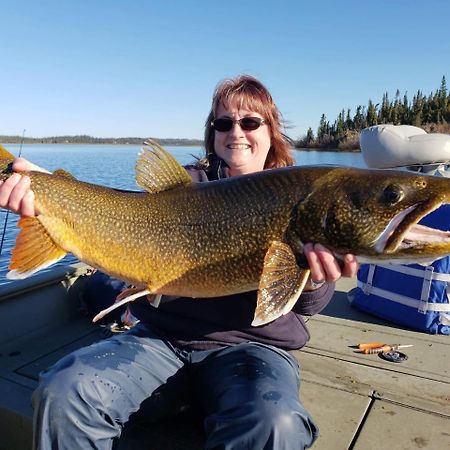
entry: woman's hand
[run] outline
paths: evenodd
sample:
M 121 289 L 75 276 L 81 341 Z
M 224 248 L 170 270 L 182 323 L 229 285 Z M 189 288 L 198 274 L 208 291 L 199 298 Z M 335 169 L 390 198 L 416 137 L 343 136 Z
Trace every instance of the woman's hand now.
M 333 282 L 337 281 L 340 277 L 352 277 L 356 276 L 359 266 L 355 256 L 351 254 L 344 255 L 343 262 L 338 261 L 330 251 L 321 245 L 308 243 L 304 247 L 304 253 L 309 265 L 311 272 L 311 279 L 314 283 L 319 284 L 324 281 Z
M 23 216 L 31 217 L 37 214 L 37 212 L 34 206 L 34 194 L 30 187 L 30 178 L 27 176 L 15 173 L 4 181 L 0 181 L 0 207 L 10 209 L 10 210 Z M 42 168 L 22 158 L 18 158 L 14 160 L 13 166 L 13 170 L 18 172 L 33 171 L 49 172 Z

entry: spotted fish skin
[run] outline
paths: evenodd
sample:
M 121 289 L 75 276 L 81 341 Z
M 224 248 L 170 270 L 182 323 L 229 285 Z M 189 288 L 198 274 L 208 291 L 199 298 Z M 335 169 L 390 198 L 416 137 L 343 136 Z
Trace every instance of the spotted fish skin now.
M 450 240 L 448 234 L 431 230 L 428 241 L 405 239 L 409 231 L 425 215 L 450 199 L 450 181 L 442 178 L 422 176 L 399 172 L 323 166 L 282 168 L 205 183 L 194 183 L 176 160 L 154 142 L 140 154 L 136 168 L 136 181 L 146 192 L 122 191 L 79 181 L 61 170 L 51 174 L 32 171 L 25 174 L 30 177 L 38 215 L 33 218 L 22 218 L 19 223 L 21 229 L 12 255 L 10 277 L 21 278 L 51 264 L 69 252 L 88 264 L 152 293 L 191 297 L 217 297 L 258 289 L 258 302 L 253 325 L 262 325 L 288 312 L 296 302 L 309 277 L 309 270 L 303 255 L 303 243 L 321 243 L 338 255 L 352 253 L 364 260 L 389 260 L 401 262 L 419 258 L 429 261 L 450 253 Z M 0 151 L 0 180 L 10 176 L 11 156 L 3 147 Z

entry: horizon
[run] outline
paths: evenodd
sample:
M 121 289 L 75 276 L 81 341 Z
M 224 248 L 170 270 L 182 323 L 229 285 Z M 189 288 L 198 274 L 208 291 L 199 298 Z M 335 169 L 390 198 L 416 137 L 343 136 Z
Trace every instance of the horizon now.
M 4 134 L 0 134 L 1 138 L 9 137 L 10 138 L 17 138 L 26 140 L 29 139 L 41 139 L 62 138 L 66 138 L 85 137 L 93 139 L 112 139 L 110 140 L 119 139 L 151 139 L 172 140 L 203 141 L 203 139 L 190 138 L 178 137 L 172 137 L 163 138 L 156 136 L 114 136 L 116 137 L 108 136 L 93 136 L 86 134 L 60 135 L 38 136 L 30 136 L 26 134 L 26 129 L 25 134 L 15 135 Z
M 174 5 L 161 1 L 149 2 L 138 0 L 129 4 L 99 0 L 88 3 L 74 3 L 51 0 L 41 3 L 25 0 L 15 4 L 0 0 L 3 21 L 2 46 L 5 68 L 0 74 L 0 82 L 3 87 L 0 115 L 0 135 L 21 136 L 25 128 L 28 137 L 39 138 L 85 135 L 94 138 L 112 139 L 154 136 L 158 139 L 190 139 L 201 140 L 214 89 L 220 80 L 243 73 L 254 75 L 268 87 L 287 125 L 286 132 L 294 141 L 305 135 L 309 127 L 316 133 L 322 113 L 332 123 L 341 110 L 350 108 L 353 115 L 358 105 L 366 106 L 369 99 L 379 102 L 386 91 L 392 100 L 397 90 L 410 99 L 419 90 L 426 96 L 438 89 L 443 75 L 449 80 L 450 31 L 447 24 L 450 13 L 450 3 L 443 0 L 397 2 L 381 0 L 375 6 L 351 0 L 341 4 L 328 0 L 313 5 L 293 0 L 278 2 L 249 0 L 243 4 L 207 4 L 201 0 L 190 0 Z

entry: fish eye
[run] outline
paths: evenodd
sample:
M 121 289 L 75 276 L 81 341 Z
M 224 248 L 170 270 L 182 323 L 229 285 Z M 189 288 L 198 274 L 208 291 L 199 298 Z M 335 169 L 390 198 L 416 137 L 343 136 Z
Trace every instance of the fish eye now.
M 384 190 L 382 194 L 381 199 L 382 203 L 386 204 L 387 205 L 393 205 L 397 203 L 403 198 L 404 194 L 404 193 L 401 187 L 397 185 L 388 185 Z

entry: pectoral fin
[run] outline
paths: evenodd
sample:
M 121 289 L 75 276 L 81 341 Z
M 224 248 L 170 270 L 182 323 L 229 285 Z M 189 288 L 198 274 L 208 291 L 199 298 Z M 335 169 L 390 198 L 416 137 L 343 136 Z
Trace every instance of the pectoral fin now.
M 147 289 L 136 292 L 134 288 L 134 294 L 127 296 L 119 301 L 115 302 L 114 304 L 107 308 L 101 311 L 94 317 L 92 321 L 95 322 L 101 319 L 108 314 L 117 308 L 121 307 L 125 304 L 135 300 L 145 295 L 153 293 Z M 159 301 L 161 297 L 158 294 L 151 304 L 157 300 L 157 303 L 155 303 L 156 307 L 159 305 Z
M 256 310 L 252 326 L 260 326 L 268 323 L 283 315 L 287 314 L 292 308 L 298 299 L 308 279 L 310 273 L 309 269 L 301 269 L 297 264 L 295 256 L 290 246 L 281 242 L 275 241 L 268 250 L 265 256 L 263 270 L 260 281 L 259 286 Z
M 13 249 L 9 268 L 11 269 L 7 276 L 8 279 L 23 279 L 28 277 L 36 272 L 49 266 L 66 256 L 66 252 L 57 245 L 37 218 L 32 217 L 19 219 L 18 225 L 21 229 L 16 239 L 16 243 Z

